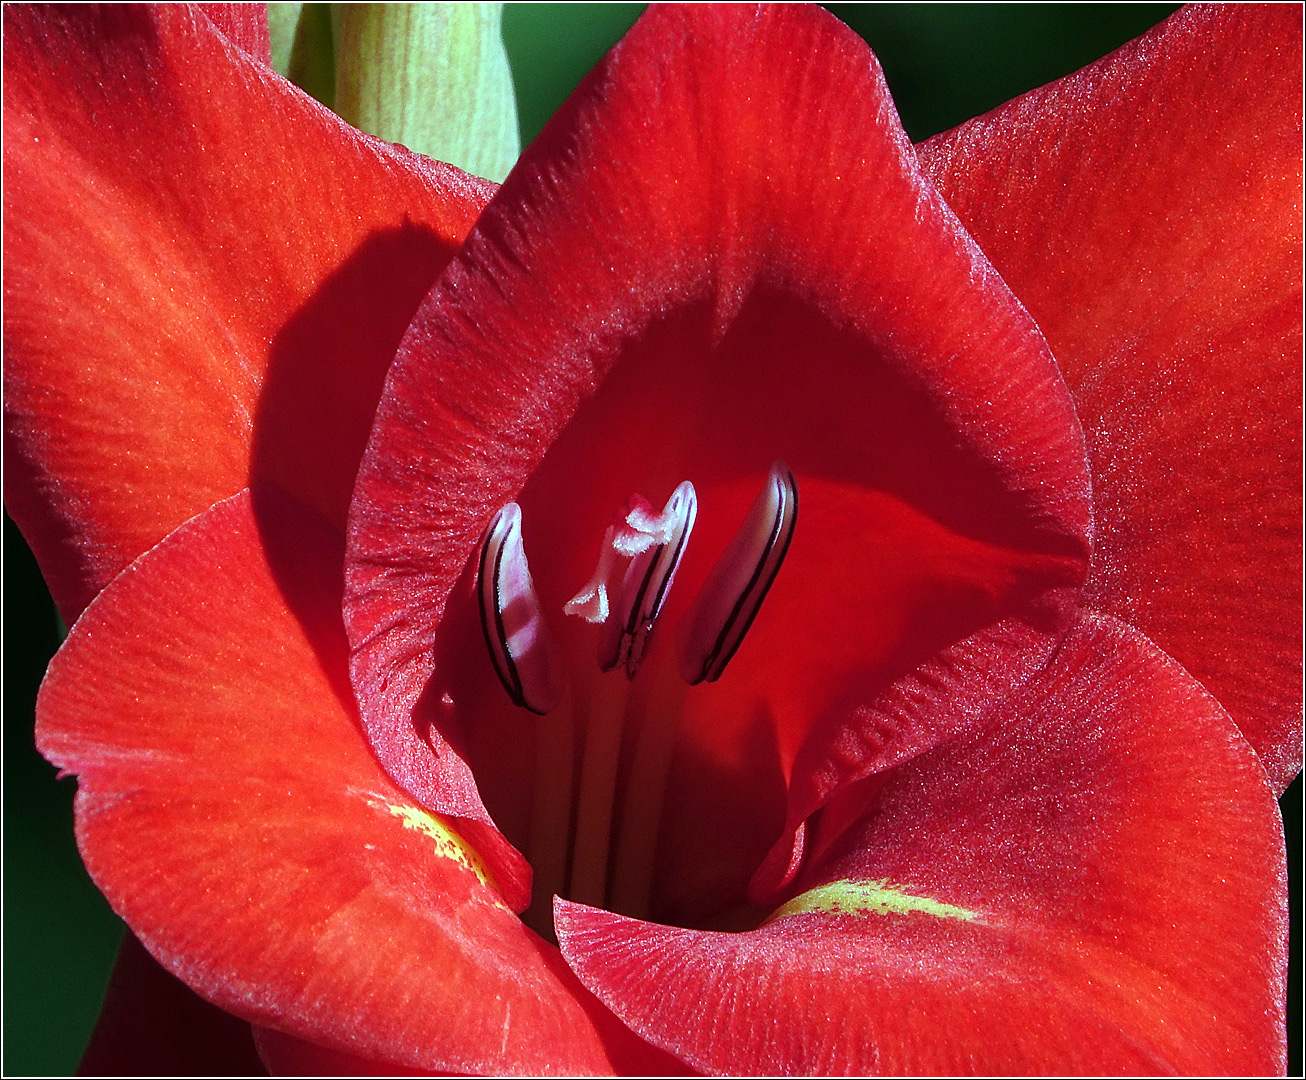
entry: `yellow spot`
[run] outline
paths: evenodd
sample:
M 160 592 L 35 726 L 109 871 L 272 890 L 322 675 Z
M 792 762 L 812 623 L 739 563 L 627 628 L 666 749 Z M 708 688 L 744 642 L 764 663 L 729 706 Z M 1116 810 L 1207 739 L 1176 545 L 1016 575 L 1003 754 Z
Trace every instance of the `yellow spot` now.
M 404 828 L 418 831 L 431 839 L 439 856 L 456 862 L 475 874 L 478 879 L 492 891 L 497 903 L 499 891 L 492 875 L 473 848 L 442 818 L 416 806 L 390 803 L 382 799 L 369 798 L 370 804 L 400 819 Z
M 925 896 L 914 895 L 886 879 L 867 881 L 839 880 L 810 890 L 795 897 L 776 910 L 767 921 L 802 913 L 818 913 L 823 912 L 861 917 L 919 912 L 943 918 L 953 918 L 967 921 L 980 918 L 978 913 Z

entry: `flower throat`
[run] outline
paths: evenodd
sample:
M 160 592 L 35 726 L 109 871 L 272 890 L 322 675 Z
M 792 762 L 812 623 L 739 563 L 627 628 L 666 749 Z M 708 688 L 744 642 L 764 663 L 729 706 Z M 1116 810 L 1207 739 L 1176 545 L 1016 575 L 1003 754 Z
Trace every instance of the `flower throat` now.
M 564 607 L 565 613 L 600 625 L 596 660 L 600 673 L 583 700 L 575 696 L 554 644 L 526 561 L 519 505 L 510 502 L 493 517 L 482 539 L 477 570 L 477 602 L 487 651 L 498 680 L 514 704 L 540 717 L 528 852 L 535 876 L 532 905 L 523 918 L 543 935 L 551 936 L 553 894 L 645 918 L 649 909 L 656 841 L 684 696 L 694 685 L 719 679 L 746 636 L 788 552 L 797 523 L 797 485 L 791 470 L 777 461 L 730 544 L 713 567 L 677 629 L 674 676 L 667 661 L 646 665 L 658 620 L 695 526 L 698 498 L 690 481 L 679 484 L 660 512 L 639 495 L 630 497 L 605 532 L 594 575 Z M 628 781 L 623 785 L 620 821 L 614 837 L 618 768 L 624 736 L 633 739 Z M 637 677 L 648 683 L 637 704 L 630 693 Z M 583 750 L 578 760 L 575 750 L 579 731 L 583 733 Z

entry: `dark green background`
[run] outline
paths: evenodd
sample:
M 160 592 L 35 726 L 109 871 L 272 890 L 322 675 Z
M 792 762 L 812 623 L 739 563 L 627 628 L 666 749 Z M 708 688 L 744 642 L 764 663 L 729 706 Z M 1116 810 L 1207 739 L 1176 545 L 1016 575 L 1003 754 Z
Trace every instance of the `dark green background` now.
M 41 673 L 58 643 L 57 621 L 29 554 L 6 517 L 4 560 L 5 745 L 4 836 L 4 1073 L 9 1074 L 64 1074 L 74 1069 L 95 1015 L 122 928 L 83 873 L 72 840 L 71 813 L 72 780 L 59 783 L 31 746 L 32 705 Z M 1170 13 L 1175 5 L 836 5 L 830 7 L 869 42 L 879 56 L 909 134 L 917 141 L 1088 63 L 1147 29 Z M 529 141 L 575 84 L 638 16 L 641 6 L 609 4 L 509 4 L 504 18 L 504 35 L 516 79 L 523 141 Z M 1285 799 L 1296 882 L 1300 839 L 1300 780 Z M 1289 1016 L 1297 1017 L 1301 1005 L 1290 1002 Z M 1300 1071 L 1299 1052 L 1289 1072 Z

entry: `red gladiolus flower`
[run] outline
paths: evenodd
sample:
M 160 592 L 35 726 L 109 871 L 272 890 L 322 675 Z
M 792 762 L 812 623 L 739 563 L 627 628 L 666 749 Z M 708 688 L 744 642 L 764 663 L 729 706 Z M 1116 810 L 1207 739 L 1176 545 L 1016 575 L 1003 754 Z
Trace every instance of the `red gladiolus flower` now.
M 1300 766 L 1297 487 L 1301 278 L 1300 19 L 1287 9 L 1189 10 L 1102 62 L 914 150 L 901 131 L 876 63 L 860 41 L 815 7 L 652 9 L 578 90 L 499 189 L 350 130 L 267 70 L 257 25 L 220 31 L 195 11 L 5 9 L 7 499 L 74 629 L 42 688 L 37 739 L 48 758 L 79 777 L 78 840 L 91 875 L 151 954 L 208 1001 L 249 1023 L 272 1071 L 428 1069 L 464 1072 L 1270 1072 L 1283 1070 L 1286 912 L 1283 838 L 1274 798 Z

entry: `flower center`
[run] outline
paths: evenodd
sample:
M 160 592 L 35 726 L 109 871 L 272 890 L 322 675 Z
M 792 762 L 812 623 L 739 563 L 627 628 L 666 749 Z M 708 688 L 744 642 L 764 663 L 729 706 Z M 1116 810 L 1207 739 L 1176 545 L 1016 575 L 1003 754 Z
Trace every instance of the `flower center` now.
M 529 854 L 536 877 L 535 899 L 525 918 L 541 933 L 549 932 L 553 894 L 638 915 L 647 915 L 658 831 L 684 696 L 694 684 L 717 681 L 741 645 L 784 561 L 797 523 L 797 486 L 792 471 L 777 461 L 741 527 L 709 574 L 679 625 L 672 664 L 664 646 L 659 661 L 644 665 L 654 651 L 654 633 L 697 518 L 697 497 L 691 482 L 680 483 L 660 512 L 638 494 L 630 497 L 605 532 L 594 575 L 564 607 L 564 612 L 600 626 L 596 654 L 598 677 L 569 679 L 564 672 L 529 571 L 521 531 L 521 510 L 512 502 L 499 511 L 485 532 L 478 563 L 477 594 L 482 632 L 495 674 L 513 703 L 541 717 Z M 632 748 L 615 837 L 613 825 L 623 741 Z M 583 731 L 583 753 L 575 755 L 575 739 Z M 638 675 L 644 691 L 631 695 Z

